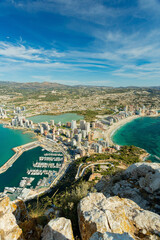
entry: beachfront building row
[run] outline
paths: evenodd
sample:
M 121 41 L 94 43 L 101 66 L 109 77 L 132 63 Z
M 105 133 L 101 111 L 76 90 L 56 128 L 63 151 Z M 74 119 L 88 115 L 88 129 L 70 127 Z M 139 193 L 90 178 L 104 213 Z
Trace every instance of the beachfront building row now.
M 102 119 L 102 123 L 109 126 L 116 122 L 122 121 L 121 120 L 131 116 L 137 115 L 142 116 L 151 116 L 156 115 L 154 116 L 158 115 L 158 111 L 153 110 L 151 109 L 147 109 L 145 106 L 141 107 L 138 106 L 134 107 L 133 105 L 129 106 L 127 105 L 125 106 L 123 111 L 119 111 L 119 112 L 113 115 L 105 117 L 106 118 Z

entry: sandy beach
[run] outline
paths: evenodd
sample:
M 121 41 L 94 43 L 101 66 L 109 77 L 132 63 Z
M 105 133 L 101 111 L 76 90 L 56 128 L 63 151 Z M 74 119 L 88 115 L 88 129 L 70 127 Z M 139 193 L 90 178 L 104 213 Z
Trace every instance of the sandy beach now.
M 106 141 L 110 142 L 109 143 L 109 145 L 114 145 L 114 143 L 112 141 L 111 137 L 115 132 L 116 130 L 125 124 L 131 121 L 140 117 L 141 116 L 135 115 L 133 116 L 131 116 L 121 120 L 119 122 L 113 123 L 114 124 L 110 126 L 106 131 Z

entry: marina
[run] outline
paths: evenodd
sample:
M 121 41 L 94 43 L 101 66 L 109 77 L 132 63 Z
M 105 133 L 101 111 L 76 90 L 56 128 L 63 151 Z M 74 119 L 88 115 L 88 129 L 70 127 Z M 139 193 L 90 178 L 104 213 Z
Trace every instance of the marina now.
M 50 152 L 43 148 L 39 146 L 39 147 L 34 148 L 24 152 L 8 170 L 0 175 L 0 183 L 1 181 L 0 191 L 5 193 L 9 195 L 11 199 L 19 198 L 23 199 L 33 192 L 33 194 L 41 189 L 48 188 L 50 185 L 56 178 L 59 172 L 62 168 L 64 163 L 64 155 L 60 152 Z

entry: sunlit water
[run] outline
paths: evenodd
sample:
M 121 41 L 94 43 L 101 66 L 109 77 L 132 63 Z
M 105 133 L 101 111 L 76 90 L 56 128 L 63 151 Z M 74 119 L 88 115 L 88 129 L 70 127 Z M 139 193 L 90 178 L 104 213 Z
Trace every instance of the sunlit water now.
M 137 119 L 136 119 L 124 125 L 115 132 L 112 137 L 113 142 L 119 145 L 134 145 L 141 148 L 145 149 L 147 152 L 151 154 L 148 159 L 154 162 L 156 162 L 160 163 L 160 117 L 142 117 Z

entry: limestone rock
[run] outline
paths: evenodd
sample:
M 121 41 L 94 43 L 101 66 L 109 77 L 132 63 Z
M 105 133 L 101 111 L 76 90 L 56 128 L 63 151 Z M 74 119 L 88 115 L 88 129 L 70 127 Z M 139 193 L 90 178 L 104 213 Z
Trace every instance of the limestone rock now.
M 122 234 L 126 232 L 130 234 L 134 239 L 145 239 L 145 240 L 153 238 L 154 239 L 158 239 L 160 231 L 160 216 L 152 212 L 141 209 L 137 204 L 132 201 L 128 199 L 119 198 L 118 196 L 114 197 L 107 198 L 101 193 L 93 193 L 88 195 L 88 196 L 81 200 L 78 206 L 78 210 L 79 226 L 82 240 L 88 240 L 94 233 L 98 231 L 102 233 L 109 232 Z
M 23 239 L 22 232 L 22 231 L 17 224 L 16 219 L 12 212 L 12 209 L 9 198 L 7 197 L 3 197 L 5 198 L 0 199 L 0 239 L 5 240 L 21 240 Z
M 26 220 L 28 220 L 28 214 L 25 203 L 21 200 L 16 200 L 11 202 L 12 211 L 16 218 L 17 223 L 18 222 L 22 222 Z
M 97 190 L 101 192 L 103 192 L 106 197 L 115 196 L 119 195 L 117 196 L 124 198 L 128 198 L 132 200 L 137 203 L 140 207 L 157 213 L 160 214 L 160 164 L 156 163 L 150 163 L 143 162 L 139 163 L 136 163 L 130 166 L 127 170 L 120 174 L 111 178 L 110 180 L 103 178 L 96 186 Z
M 139 181 L 138 181 L 141 188 L 146 190 L 147 192 L 152 193 L 158 190 L 160 190 L 160 164 L 156 163 L 136 163 L 132 165 L 125 171 L 125 174 L 129 174 L 133 179 L 139 179 Z
M 62 217 L 60 218 L 54 219 L 52 220 L 46 225 L 42 234 L 42 240 L 55 240 L 53 239 L 60 240 L 74 240 L 72 228 L 71 221 L 68 219 L 66 219 Z
M 120 234 L 114 233 L 108 233 L 110 232 L 103 233 L 97 232 L 95 233 L 94 233 L 90 239 L 91 240 L 135 240 L 127 233 Z

